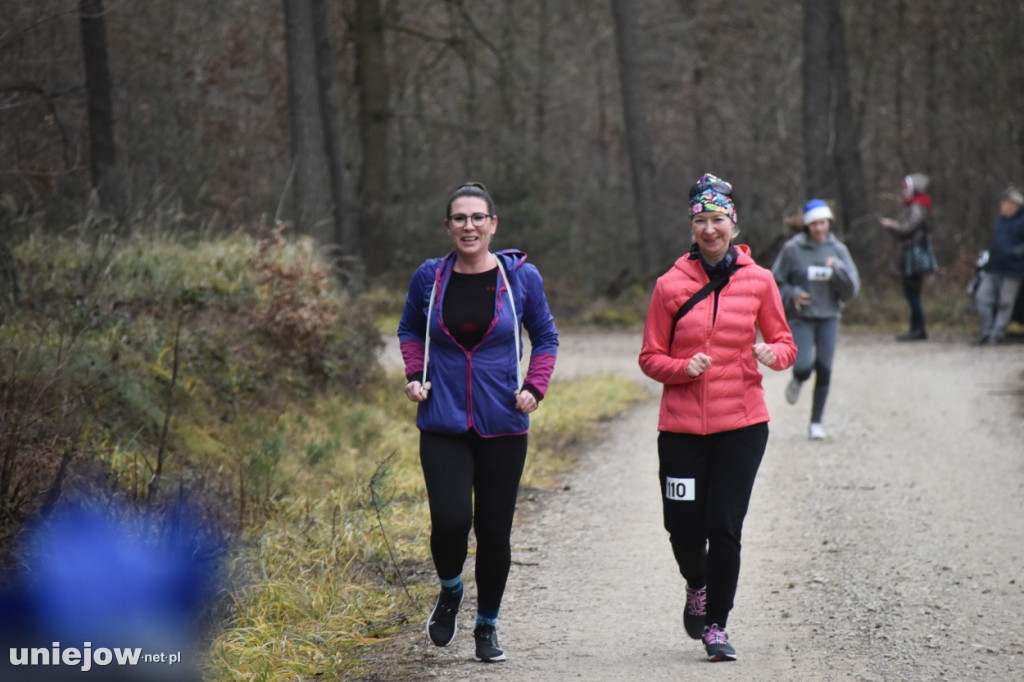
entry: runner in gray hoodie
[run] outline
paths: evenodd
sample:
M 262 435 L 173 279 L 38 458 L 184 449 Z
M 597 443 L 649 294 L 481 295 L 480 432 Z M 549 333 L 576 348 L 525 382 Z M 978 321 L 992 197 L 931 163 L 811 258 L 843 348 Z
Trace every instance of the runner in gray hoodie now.
M 821 421 L 830 383 L 832 364 L 838 335 L 840 315 L 843 305 L 859 292 L 860 284 L 859 274 L 846 246 L 831 233 L 832 211 L 824 201 L 812 198 L 804 207 L 803 220 L 804 230 L 788 240 L 781 250 L 772 268 L 775 279 L 779 287 L 798 352 L 793 368 L 793 376 L 785 391 L 789 404 L 796 404 L 803 383 L 812 373 L 816 375 L 809 432 L 811 439 L 823 439 L 826 435 Z

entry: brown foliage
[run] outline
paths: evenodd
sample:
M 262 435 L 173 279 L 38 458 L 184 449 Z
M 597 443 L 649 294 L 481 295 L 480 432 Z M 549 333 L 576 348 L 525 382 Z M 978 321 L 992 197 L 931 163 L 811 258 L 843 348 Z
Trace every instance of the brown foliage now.
M 268 287 L 269 295 L 261 300 L 250 312 L 251 321 L 284 348 L 315 349 L 322 341 L 323 336 L 341 317 L 336 302 L 327 296 L 333 288 L 334 278 L 328 266 L 316 264 L 311 258 L 298 260 L 288 265 L 283 265 L 274 259 L 274 253 L 288 245 L 284 234 L 291 228 L 287 223 L 280 223 L 258 242 L 256 252 L 248 258 L 248 264 L 257 274 L 257 284 Z

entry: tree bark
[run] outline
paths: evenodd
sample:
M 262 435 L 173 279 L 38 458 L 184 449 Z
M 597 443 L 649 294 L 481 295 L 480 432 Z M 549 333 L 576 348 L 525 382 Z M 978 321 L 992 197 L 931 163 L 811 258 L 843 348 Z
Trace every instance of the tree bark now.
M 535 151 L 532 172 L 541 184 L 545 184 L 547 179 L 546 145 L 548 94 L 551 60 L 550 42 L 551 24 L 549 5 L 549 0 L 539 0 L 538 5 L 539 18 L 538 23 L 537 62 L 537 72 L 534 93 Z
M 332 212 L 333 208 L 322 109 L 315 40 L 313 0 L 283 0 L 285 13 L 285 32 L 288 78 L 289 106 L 293 164 L 294 221 L 297 231 L 310 235 L 325 244 L 334 243 L 335 235 Z
M 638 62 L 639 30 L 636 19 L 636 3 L 632 0 L 612 0 L 612 5 L 619 62 L 620 83 L 627 152 L 629 157 L 632 180 L 634 215 L 637 233 L 637 251 L 642 277 L 654 275 L 657 248 L 652 239 L 653 211 L 654 204 L 652 151 L 640 84 L 641 70 Z
M 339 245 L 339 270 L 343 282 L 352 288 L 359 289 L 362 284 L 362 256 L 357 231 L 351 221 L 347 220 L 344 208 L 344 155 L 342 125 L 342 113 L 335 75 L 335 53 L 330 37 L 331 18 L 325 0 L 312 0 L 313 27 L 318 89 L 320 96 L 320 117 L 323 127 L 325 160 L 327 165 L 332 212 L 332 242 Z
M 834 152 L 832 90 L 830 86 L 831 72 L 829 62 L 829 11 L 826 3 L 815 0 L 805 0 L 804 7 L 803 110 L 804 154 L 804 186 L 808 197 L 819 196 L 830 198 L 835 189 L 833 185 L 830 160 Z
M 853 117 L 850 78 L 846 60 L 845 31 L 837 0 L 804 0 L 804 51 L 803 70 L 804 104 L 803 110 L 805 199 L 813 197 L 838 200 L 840 219 L 851 239 L 850 248 L 859 265 L 869 277 L 873 272 L 871 255 L 867 250 L 871 240 L 862 233 L 876 228 L 872 221 L 866 219 L 868 207 L 858 134 Z
M 116 166 L 116 155 L 114 133 L 112 84 L 109 67 L 103 0 L 79 0 L 80 22 L 88 116 L 90 173 L 92 186 L 98 193 L 102 207 L 106 210 L 113 210 L 117 208 L 115 183 L 112 173 Z
M 20 290 L 16 263 L 9 247 L 9 238 L 12 230 L 8 211 L 0 207 L 0 326 L 2 326 L 8 313 L 13 313 L 20 304 Z
M 865 217 L 868 212 L 868 206 L 860 144 L 859 127 L 854 120 L 849 68 L 847 64 L 845 30 L 838 0 L 829 0 L 831 15 L 830 19 L 831 49 L 829 61 L 833 74 L 831 79 L 835 88 L 835 113 L 836 147 L 834 158 L 841 202 L 842 218 L 848 229 L 855 229 L 856 221 Z M 874 224 L 869 226 L 861 220 L 861 228 L 874 229 Z
M 362 158 L 358 189 L 359 205 L 359 234 L 369 236 L 363 248 L 368 274 L 383 273 L 389 267 L 393 246 L 384 212 L 388 202 L 391 189 L 389 160 L 390 156 L 389 128 L 391 113 L 389 103 L 389 72 L 387 62 L 382 11 L 379 0 L 356 0 L 356 76 L 359 95 L 359 125 L 362 150 Z

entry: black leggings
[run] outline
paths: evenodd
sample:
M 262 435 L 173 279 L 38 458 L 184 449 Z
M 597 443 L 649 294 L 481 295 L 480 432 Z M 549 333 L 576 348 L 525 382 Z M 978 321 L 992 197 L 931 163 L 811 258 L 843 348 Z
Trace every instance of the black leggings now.
M 493 610 L 500 607 L 511 563 L 510 538 L 520 479 L 524 468 L 527 450 L 527 435 L 484 438 L 472 431 L 462 434 L 420 433 L 420 456 L 429 502 L 431 521 L 430 547 L 436 571 L 443 581 L 461 575 L 467 554 L 468 536 L 471 526 L 475 529 L 477 548 L 475 573 L 479 608 Z
M 661 432 L 658 439 L 660 479 L 664 522 L 680 572 L 691 588 L 707 587 L 706 624 L 716 623 L 724 630 L 735 597 L 740 567 L 741 533 L 754 482 L 768 440 L 768 424 L 762 423 L 736 430 L 703 436 L 677 433 Z
M 922 275 L 917 275 L 903 276 L 902 282 L 904 290 L 904 294 L 910 309 L 910 332 L 920 332 L 925 331 L 926 327 L 924 317 L 923 305 L 921 300 L 924 280 Z

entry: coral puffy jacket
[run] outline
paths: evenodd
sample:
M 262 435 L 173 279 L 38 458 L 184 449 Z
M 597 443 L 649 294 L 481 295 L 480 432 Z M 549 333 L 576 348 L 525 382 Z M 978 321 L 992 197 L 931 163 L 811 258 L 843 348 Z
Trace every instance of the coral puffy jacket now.
M 751 350 L 758 341 L 758 327 L 764 342 L 770 344 L 776 357 L 773 370 L 783 370 L 792 366 L 796 355 L 796 347 L 786 320 L 780 294 L 771 272 L 755 263 L 747 245 L 737 245 L 739 266 L 718 296 L 709 295 L 678 321 L 671 349 L 668 345 L 674 316 L 681 306 L 710 280 L 701 262 L 686 255 L 678 259 L 672 268 L 659 278 L 652 295 L 646 320 L 639 364 L 646 375 L 664 384 L 659 419 L 659 431 L 705 435 L 727 431 L 769 421 L 760 371 Z M 693 356 L 701 352 L 711 357 L 712 365 L 698 378 L 688 377 L 686 367 Z

